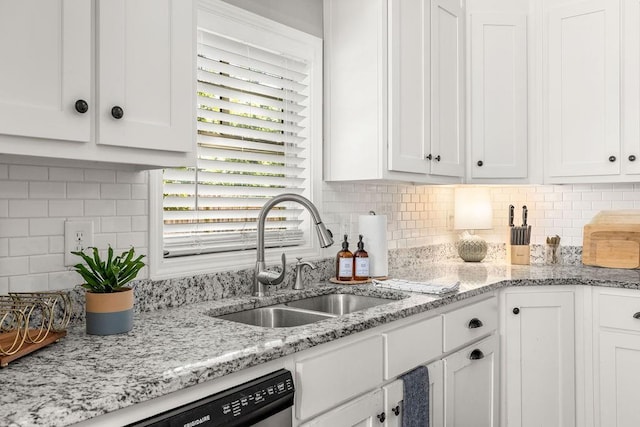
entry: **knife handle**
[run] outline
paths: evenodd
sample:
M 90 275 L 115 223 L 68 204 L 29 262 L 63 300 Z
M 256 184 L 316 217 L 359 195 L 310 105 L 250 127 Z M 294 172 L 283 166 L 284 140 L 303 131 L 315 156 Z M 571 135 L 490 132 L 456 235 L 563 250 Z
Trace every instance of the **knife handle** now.
M 527 226 L 527 222 L 528 210 L 526 205 L 523 205 L 522 209 L 523 209 L 522 215 L 523 221 L 523 226 Z
M 509 205 L 509 226 L 512 227 L 514 226 L 514 212 L 515 208 L 514 205 Z

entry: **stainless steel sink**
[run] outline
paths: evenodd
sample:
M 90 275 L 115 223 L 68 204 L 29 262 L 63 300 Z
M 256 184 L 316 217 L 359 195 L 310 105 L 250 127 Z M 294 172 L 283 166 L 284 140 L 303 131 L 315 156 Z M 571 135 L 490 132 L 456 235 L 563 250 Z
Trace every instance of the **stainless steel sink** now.
M 292 309 L 280 306 L 267 306 L 228 314 L 214 317 L 226 320 L 257 326 L 275 328 L 300 326 L 336 316 L 334 316 L 323 313 Z
M 287 306 L 337 315 L 348 314 L 357 311 L 396 301 L 392 299 L 350 294 L 327 294 L 289 302 L 285 304 Z

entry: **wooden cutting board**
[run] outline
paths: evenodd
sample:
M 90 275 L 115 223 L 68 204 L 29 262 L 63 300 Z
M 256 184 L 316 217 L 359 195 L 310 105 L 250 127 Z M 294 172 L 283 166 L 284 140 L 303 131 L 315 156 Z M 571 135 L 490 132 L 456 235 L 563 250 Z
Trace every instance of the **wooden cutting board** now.
M 598 213 L 590 223 L 584 226 L 583 235 L 583 249 L 582 258 L 583 264 L 597 266 L 613 268 L 624 268 L 631 269 L 640 268 L 640 210 L 622 210 L 620 211 L 605 211 Z

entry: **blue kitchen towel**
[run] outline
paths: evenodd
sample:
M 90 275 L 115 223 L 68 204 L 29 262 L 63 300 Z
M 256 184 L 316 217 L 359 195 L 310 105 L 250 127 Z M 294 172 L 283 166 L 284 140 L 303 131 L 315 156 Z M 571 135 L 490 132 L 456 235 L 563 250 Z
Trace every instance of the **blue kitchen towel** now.
M 403 396 L 402 427 L 429 427 L 429 376 L 427 366 L 420 366 L 400 377 L 403 381 Z

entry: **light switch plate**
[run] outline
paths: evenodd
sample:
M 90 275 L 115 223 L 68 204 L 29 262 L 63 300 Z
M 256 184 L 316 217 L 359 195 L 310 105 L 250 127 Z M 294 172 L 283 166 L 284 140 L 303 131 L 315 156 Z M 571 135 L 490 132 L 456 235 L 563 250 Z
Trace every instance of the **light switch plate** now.
M 65 221 L 65 238 L 64 245 L 65 249 L 64 258 L 65 266 L 73 266 L 82 260 L 75 255 L 71 254 L 71 251 L 82 251 L 89 247 L 93 246 L 94 234 L 92 221 Z

